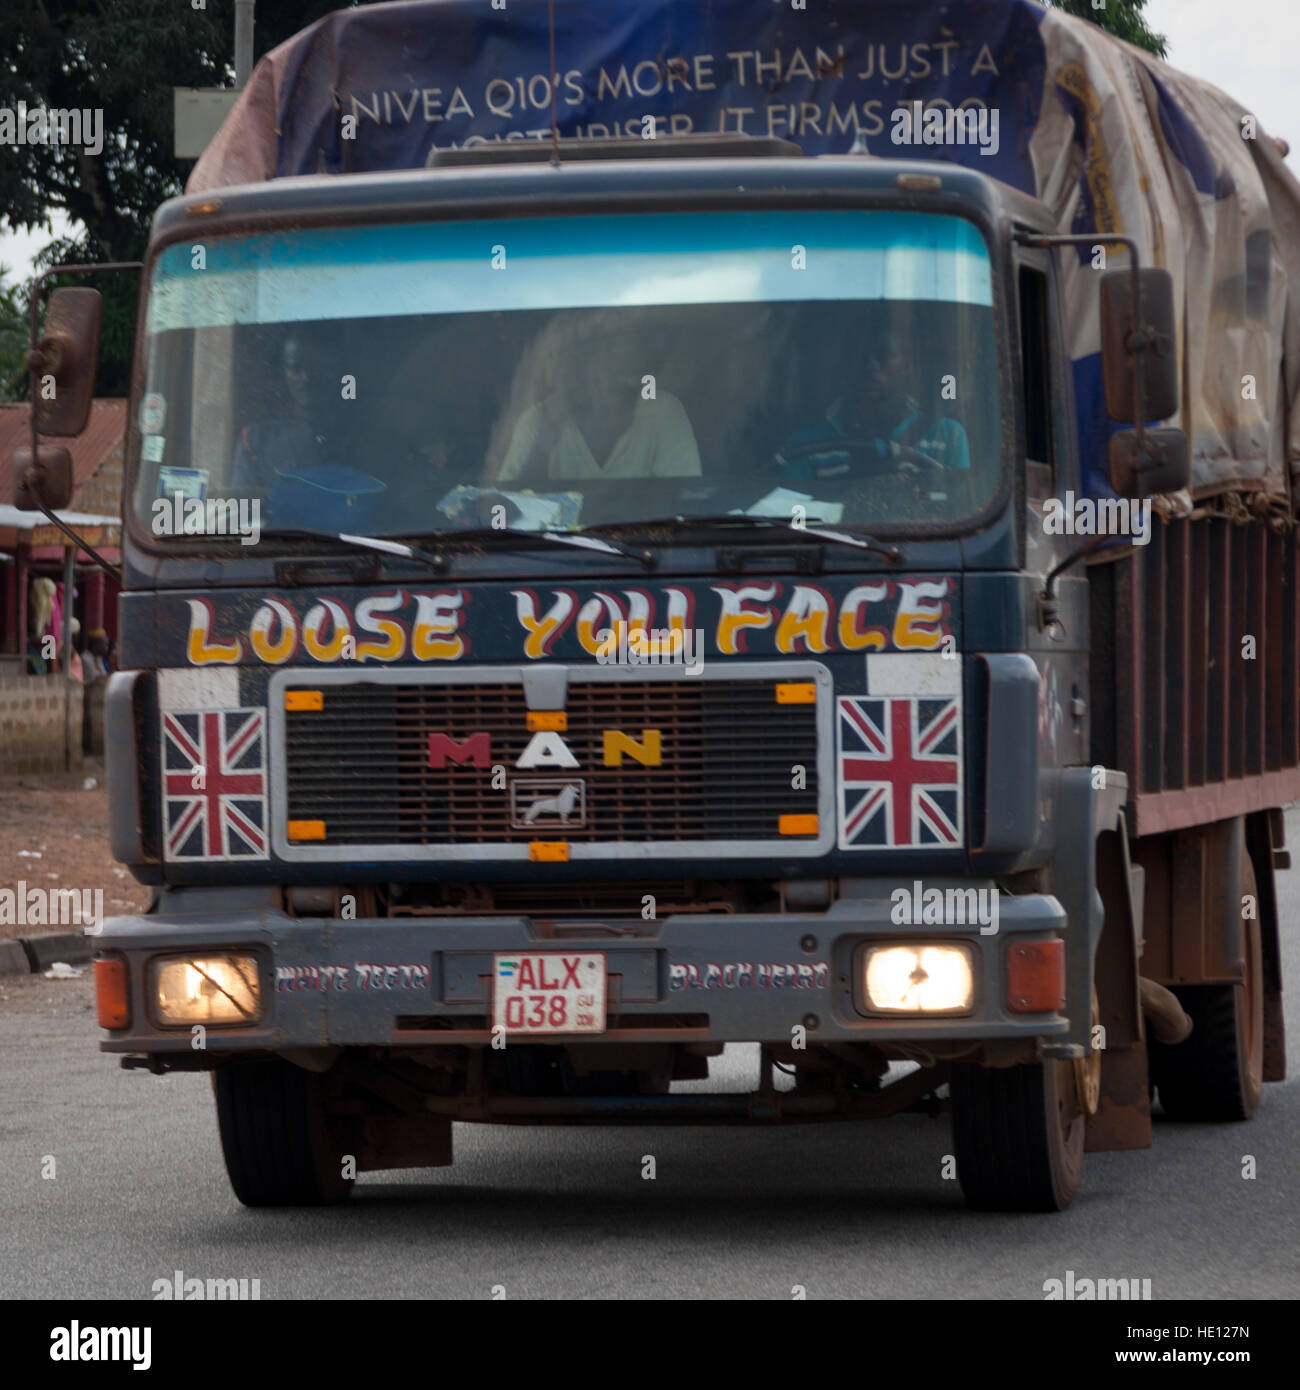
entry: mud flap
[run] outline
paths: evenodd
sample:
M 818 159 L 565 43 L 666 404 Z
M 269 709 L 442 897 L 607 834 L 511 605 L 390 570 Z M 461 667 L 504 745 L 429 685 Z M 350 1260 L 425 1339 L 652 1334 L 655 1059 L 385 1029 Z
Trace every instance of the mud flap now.
M 1087 1118 L 1085 1152 L 1151 1148 L 1152 1138 L 1148 1059 L 1139 983 L 1145 872 L 1130 862 L 1126 814 L 1120 810 L 1117 829 L 1103 829 L 1097 840 L 1097 882 L 1106 913 L 1103 931 L 1094 962 L 1102 1034 L 1100 1096 L 1096 1112 Z
M 1263 1081 L 1267 1083 L 1286 1080 L 1286 1048 L 1282 993 L 1282 974 L 1275 871 L 1289 866 L 1289 856 L 1284 848 L 1284 825 L 1279 810 L 1246 817 L 1246 844 L 1255 870 L 1263 961 L 1263 1028 L 1264 1034 Z
M 1097 1112 L 1086 1119 L 1085 1152 L 1094 1152 L 1151 1148 L 1152 1132 L 1147 1048 L 1143 1041 L 1124 1048 L 1106 1048 L 1102 1054 L 1100 1099 Z
M 1043 1048 L 1043 1056 L 1084 1058 L 1090 1048 L 1095 959 L 1105 921 L 1104 904 L 1097 885 L 1097 839 L 1104 832 L 1122 828 L 1122 810 L 1128 795 L 1127 776 L 1107 769 L 1104 788 L 1094 788 L 1092 768 L 1068 768 L 1061 773 L 1057 835 L 1057 868 L 1052 887 L 1067 916 L 1066 947 L 1066 1012 L 1071 1025 L 1066 1038 Z

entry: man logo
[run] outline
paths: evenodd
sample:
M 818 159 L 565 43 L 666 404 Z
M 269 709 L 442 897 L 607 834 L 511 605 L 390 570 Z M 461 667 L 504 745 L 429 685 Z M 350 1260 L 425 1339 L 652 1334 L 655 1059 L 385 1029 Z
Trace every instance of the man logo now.
M 575 769 L 580 765 L 560 735 L 552 731 L 539 731 L 533 735 L 528 746 L 517 761 L 517 767 L 528 770 L 539 769 Z
M 656 729 L 645 729 L 639 742 L 620 730 L 605 730 L 603 736 L 603 762 L 606 767 L 622 767 L 624 755 L 630 757 L 642 766 L 658 767 L 662 765 L 662 744 L 661 731 Z
M 515 780 L 510 787 L 512 824 L 514 828 L 573 829 L 584 827 L 586 820 L 585 783 L 582 779 L 569 780 L 529 778 Z
M 490 734 L 484 731 L 475 733 L 459 743 L 443 732 L 430 733 L 428 739 L 428 763 L 430 767 L 439 770 L 446 768 L 448 760 L 462 766 L 468 764 L 478 768 L 489 768 L 491 764 Z
M 580 797 L 580 789 L 573 784 L 567 784 L 557 796 L 538 799 L 529 807 L 523 818 L 526 824 L 531 825 L 543 814 L 557 815 L 562 823 L 567 823 L 570 815 L 577 805 Z
M 493 767 L 491 735 L 488 731 L 477 731 L 460 740 L 443 731 L 433 731 L 428 736 L 428 766 L 436 770 L 445 770 L 449 764 L 485 769 Z M 662 730 L 642 728 L 639 739 L 621 730 L 609 729 L 602 731 L 601 753 L 604 767 L 622 767 L 625 757 L 644 767 L 662 767 Z M 525 771 L 567 771 L 576 769 L 581 765 L 561 735 L 556 731 L 545 730 L 534 733 L 515 765 Z

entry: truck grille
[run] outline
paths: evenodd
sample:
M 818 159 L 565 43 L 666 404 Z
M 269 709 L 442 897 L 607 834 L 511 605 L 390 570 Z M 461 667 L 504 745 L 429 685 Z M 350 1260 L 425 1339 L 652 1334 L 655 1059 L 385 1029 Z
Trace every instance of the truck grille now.
M 515 766 L 532 739 L 521 685 L 354 682 L 308 686 L 322 690 L 319 709 L 285 709 L 284 724 L 288 822 L 317 824 L 313 838 L 327 845 L 434 845 L 517 844 L 560 838 L 570 842 L 765 840 L 786 844 L 817 839 L 818 784 L 817 705 L 780 702 L 776 679 L 587 680 L 569 678 L 562 739 L 579 766 L 564 772 L 544 765 L 524 772 Z M 508 784 L 517 780 L 581 781 L 586 802 L 581 826 L 521 826 Z M 625 755 L 620 766 L 605 766 L 604 733 L 616 729 L 641 742 L 645 730 L 659 730 L 661 765 L 648 767 Z M 472 737 L 487 735 L 491 761 L 430 763 L 430 734 L 444 735 L 462 750 Z

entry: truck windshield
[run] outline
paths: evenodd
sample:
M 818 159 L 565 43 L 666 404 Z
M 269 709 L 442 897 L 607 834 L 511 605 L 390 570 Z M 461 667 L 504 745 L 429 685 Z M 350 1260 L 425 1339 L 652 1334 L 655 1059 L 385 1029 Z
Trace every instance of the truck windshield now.
M 953 216 L 888 212 L 771 212 L 560 217 L 306 229 L 171 245 L 157 258 L 148 295 L 147 358 L 132 495 L 141 524 L 161 536 L 214 530 L 213 519 L 257 512 L 261 526 L 413 537 L 469 527 L 567 528 L 738 512 L 876 531 L 954 524 L 982 509 L 996 492 L 1002 451 L 991 264 L 975 225 Z

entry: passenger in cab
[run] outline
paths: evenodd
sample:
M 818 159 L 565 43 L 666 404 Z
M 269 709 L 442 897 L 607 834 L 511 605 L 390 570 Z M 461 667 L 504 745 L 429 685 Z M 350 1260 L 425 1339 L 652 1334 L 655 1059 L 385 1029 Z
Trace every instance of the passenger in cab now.
M 702 468 L 694 429 L 679 398 L 655 386 L 638 345 L 626 331 L 618 335 L 607 329 L 586 335 L 568 351 L 546 363 L 549 389 L 518 415 L 496 474 L 496 483 L 533 486 L 541 482 L 599 479 L 699 476 Z M 524 364 L 520 374 L 537 371 L 533 364 Z
M 933 400 L 927 405 L 913 392 L 918 378 L 906 346 L 899 337 L 887 336 L 868 352 L 857 387 L 832 400 L 821 419 L 794 432 L 778 457 L 783 482 L 800 482 L 868 472 L 919 472 L 923 469 L 970 470 L 971 463 L 968 439 L 962 424 L 939 411 L 940 402 Z

